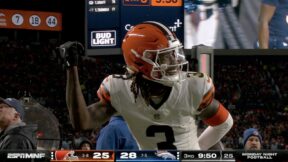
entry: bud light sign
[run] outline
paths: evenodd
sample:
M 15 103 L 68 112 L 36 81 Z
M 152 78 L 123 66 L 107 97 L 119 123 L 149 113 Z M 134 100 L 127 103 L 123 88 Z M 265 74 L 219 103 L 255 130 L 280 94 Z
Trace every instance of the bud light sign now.
M 91 34 L 91 46 L 94 47 L 112 46 L 116 46 L 116 30 L 109 30 L 105 31 L 92 31 Z

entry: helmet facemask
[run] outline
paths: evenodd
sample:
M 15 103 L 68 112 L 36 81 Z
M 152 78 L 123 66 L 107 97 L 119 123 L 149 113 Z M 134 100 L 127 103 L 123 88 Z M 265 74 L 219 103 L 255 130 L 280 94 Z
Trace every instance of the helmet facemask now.
M 181 71 L 186 67 L 185 71 L 188 71 L 188 61 L 186 61 L 183 49 L 183 47 L 180 43 L 176 43 L 178 44 L 171 47 L 155 50 L 144 50 L 142 60 L 152 65 L 152 69 L 149 78 L 150 78 L 154 81 L 162 84 L 168 86 L 173 86 L 174 84 L 175 83 L 183 81 L 185 79 L 183 75 L 181 75 Z

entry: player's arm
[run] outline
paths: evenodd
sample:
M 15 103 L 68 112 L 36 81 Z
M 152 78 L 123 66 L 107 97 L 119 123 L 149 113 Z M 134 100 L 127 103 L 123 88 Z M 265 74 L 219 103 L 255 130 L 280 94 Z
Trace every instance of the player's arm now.
M 276 10 L 276 6 L 271 5 L 262 3 L 260 12 L 259 23 L 259 32 L 258 36 L 259 42 L 259 48 L 266 49 L 270 48 L 269 47 L 269 23 L 274 14 L 275 10 Z
M 233 125 L 233 120 L 230 114 L 227 110 L 220 102 L 215 99 L 214 98 L 214 87 L 211 80 L 210 84 L 209 89 L 205 94 L 202 99 L 202 101 L 198 109 L 200 118 L 209 126 L 202 133 L 198 139 L 199 144 L 201 149 L 206 150 L 207 150 L 212 146 L 219 142 L 222 137 L 230 130 Z
M 67 42 L 60 47 L 65 58 L 67 69 L 67 74 L 66 97 L 66 101 L 71 121 L 74 128 L 83 130 L 90 129 L 94 129 L 101 126 L 104 122 L 108 120 L 111 115 L 115 112 L 113 108 L 109 109 L 107 108 L 107 104 L 103 104 L 103 102 L 98 102 L 87 107 L 80 85 L 79 76 L 77 67 L 78 57 L 80 51 L 78 51 L 78 45 L 72 42 Z
M 101 100 L 100 101 L 90 105 L 87 107 L 82 91 L 80 85 L 79 80 L 78 71 L 76 66 L 73 67 L 67 70 L 67 77 L 66 98 L 67 106 L 69 111 L 69 115 L 73 126 L 76 129 L 86 130 L 89 129 L 94 129 L 99 127 L 109 119 L 111 115 L 115 113 L 115 111 L 110 104 L 109 101 L 105 101 Z

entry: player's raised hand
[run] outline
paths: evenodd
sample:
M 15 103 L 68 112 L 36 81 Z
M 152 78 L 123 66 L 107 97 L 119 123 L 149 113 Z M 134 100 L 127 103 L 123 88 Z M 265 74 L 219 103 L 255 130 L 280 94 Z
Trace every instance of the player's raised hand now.
M 69 68 L 73 66 L 77 66 L 78 64 L 78 60 L 79 56 L 83 55 L 84 53 L 84 49 L 83 45 L 79 42 L 75 41 L 70 41 L 66 42 L 59 47 L 61 56 L 64 60 L 65 61 L 65 65 L 68 69 Z

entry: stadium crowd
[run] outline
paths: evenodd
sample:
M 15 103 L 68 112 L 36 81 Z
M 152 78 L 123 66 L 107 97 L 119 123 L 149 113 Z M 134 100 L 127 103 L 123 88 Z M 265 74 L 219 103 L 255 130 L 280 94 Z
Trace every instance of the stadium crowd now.
M 288 115 L 288 106 L 287 99 L 288 95 L 287 68 L 288 65 L 287 56 L 275 56 L 271 62 L 271 57 L 262 56 L 240 56 L 236 58 L 235 56 L 215 56 L 214 80 L 216 91 L 216 97 L 228 108 L 234 119 L 235 124 L 231 130 L 222 140 L 226 149 L 238 149 L 243 148 L 242 143 L 242 132 L 249 127 L 255 127 L 262 133 L 265 149 L 288 149 L 288 127 L 287 123 Z M 59 53 L 56 48 L 61 42 L 54 43 L 50 42 L 35 43 L 20 41 L 1 41 L 0 46 L 0 96 L 5 97 L 14 97 L 31 96 L 39 102 L 43 106 L 48 108 L 58 119 L 62 130 L 62 148 L 79 148 L 82 141 L 88 141 L 95 147 L 98 130 L 80 132 L 72 128 L 69 119 L 65 101 L 65 68 Z M 124 61 L 122 56 L 109 56 L 109 60 L 107 57 L 94 57 L 96 58 L 82 57 L 79 67 L 81 86 L 85 98 L 88 104 L 96 101 L 97 97 L 96 92 L 103 78 L 107 75 L 113 73 L 124 73 Z
M 288 149 L 287 140 L 287 126 L 286 124 L 288 115 L 287 98 L 287 80 L 285 81 L 285 75 L 287 72 L 283 69 L 287 68 L 287 56 L 237 56 L 237 60 L 235 56 L 218 56 L 215 60 L 214 78 L 216 89 L 216 98 L 219 98 L 229 109 L 234 118 L 234 126 L 228 134 L 223 139 L 226 148 L 238 149 L 243 148 L 242 143 L 242 137 L 240 132 L 242 132 L 249 127 L 257 128 L 263 134 L 263 149 Z

